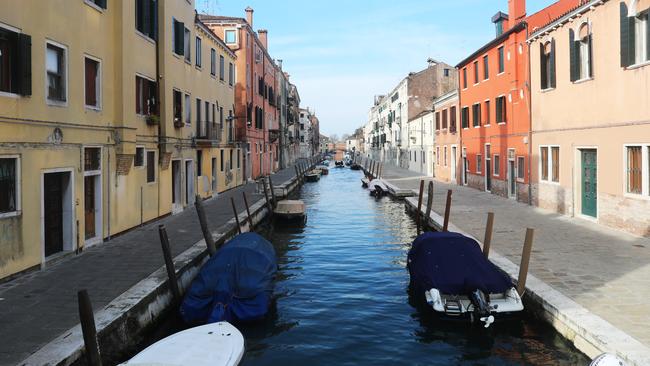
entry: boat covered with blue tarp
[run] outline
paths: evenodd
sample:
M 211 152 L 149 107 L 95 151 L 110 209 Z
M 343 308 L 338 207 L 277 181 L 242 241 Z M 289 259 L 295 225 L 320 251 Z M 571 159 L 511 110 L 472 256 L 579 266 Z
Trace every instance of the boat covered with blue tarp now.
M 249 232 L 237 236 L 225 244 L 203 266 L 188 290 L 181 305 L 180 312 L 184 321 L 190 324 L 226 321 L 232 322 L 257 320 L 265 316 L 270 306 L 273 289 L 273 282 L 277 269 L 277 261 L 275 251 L 271 243 L 258 234 Z

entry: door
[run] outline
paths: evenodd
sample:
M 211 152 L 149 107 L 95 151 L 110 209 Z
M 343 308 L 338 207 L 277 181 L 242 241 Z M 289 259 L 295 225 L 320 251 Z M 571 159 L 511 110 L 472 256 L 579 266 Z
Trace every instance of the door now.
M 96 209 L 95 186 L 95 176 L 84 176 L 84 216 L 85 236 L 84 236 L 86 240 L 94 238 L 97 235 L 96 230 Z
M 44 184 L 43 188 L 44 192 L 43 202 L 44 214 L 44 237 L 45 255 L 46 257 L 63 251 L 63 185 L 63 175 L 68 173 L 48 173 L 44 175 Z
M 492 174 L 491 157 L 491 145 L 487 144 L 485 146 L 485 167 L 484 171 L 485 177 L 485 190 L 489 192 L 490 190 L 491 192 L 491 178 Z
M 582 214 L 593 217 L 597 217 L 597 153 L 595 149 L 588 149 L 584 150 L 581 150 L 582 163 L 581 176 L 582 200 Z
M 451 162 L 450 160 L 451 168 L 451 182 L 455 184 L 457 181 L 457 165 L 456 167 L 457 161 L 457 148 L 456 146 L 452 146 L 451 151 Z
M 193 160 L 188 160 L 185 162 L 186 166 L 186 188 L 187 186 L 186 195 L 186 201 L 188 205 L 194 203 L 195 196 L 194 183 L 194 175 Z
M 462 183 L 463 185 L 467 185 L 468 183 L 468 172 L 469 170 L 468 159 L 465 155 L 463 158 L 463 168 Z
M 172 203 L 174 208 L 178 208 L 182 206 L 181 201 L 181 185 L 182 187 L 181 180 L 181 161 L 175 159 L 172 163 Z
M 509 188 L 508 192 L 510 198 L 515 198 L 516 196 L 516 176 L 517 176 L 515 161 L 513 160 L 509 160 L 508 163 L 508 172 Z

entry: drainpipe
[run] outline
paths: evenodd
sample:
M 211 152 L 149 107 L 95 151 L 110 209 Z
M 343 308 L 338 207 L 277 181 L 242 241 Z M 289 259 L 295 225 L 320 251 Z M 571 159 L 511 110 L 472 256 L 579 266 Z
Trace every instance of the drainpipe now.
M 527 90 L 528 96 L 528 112 L 529 116 L 528 147 L 528 155 L 529 159 L 528 170 L 528 204 L 532 206 L 532 139 L 532 97 L 531 78 L 530 55 L 530 44 L 528 44 L 528 56 L 527 64 L 528 66 L 528 79 L 526 83 Z M 526 38 L 527 40 L 529 35 L 528 24 L 524 22 L 526 31 Z
M 158 131 L 158 139 L 159 161 L 161 163 L 165 147 L 166 140 L 165 142 L 162 135 L 162 124 L 166 122 L 161 119 L 161 112 L 162 102 L 161 81 L 162 77 L 160 73 L 160 54 L 162 49 L 160 44 L 161 34 L 164 29 L 165 21 L 160 21 L 161 8 L 164 8 L 165 2 L 163 1 L 157 1 L 157 13 L 155 19 L 157 19 L 157 24 L 155 45 L 156 59 L 156 107 L 155 112 L 158 118 L 159 122 L 157 127 Z M 162 194 L 160 180 L 160 170 L 159 168 L 158 179 L 158 216 L 160 216 L 160 203 Z M 141 213 L 141 222 L 142 220 L 142 211 Z M 142 199 L 142 192 L 141 194 L 141 201 Z

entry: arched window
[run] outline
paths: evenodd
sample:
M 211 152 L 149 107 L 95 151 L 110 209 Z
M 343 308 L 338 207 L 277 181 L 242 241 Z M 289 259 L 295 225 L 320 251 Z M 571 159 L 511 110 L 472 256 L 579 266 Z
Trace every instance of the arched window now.
M 590 27 L 588 23 L 584 23 L 578 30 L 577 35 L 572 28 L 569 32 L 569 36 L 570 54 L 571 60 L 570 64 L 571 70 L 570 74 L 572 83 L 574 81 L 587 79 L 593 77 L 592 66 L 592 36 L 590 31 Z

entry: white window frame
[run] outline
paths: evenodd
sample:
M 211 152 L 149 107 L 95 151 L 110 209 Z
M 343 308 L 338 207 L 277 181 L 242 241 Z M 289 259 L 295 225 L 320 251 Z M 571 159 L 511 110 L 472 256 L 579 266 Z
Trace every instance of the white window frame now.
M 227 28 L 225 29 L 224 30 L 224 43 L 226 43 L 228 45 L 234 45 L 238 44 L 238 35 L 237 28 Z M 235 37 L 234 42 L 228 42 L 227 39 L 228 39 L 227 34 L 231 31 L 234 33 Z
M 45 42 L 44 53 L 45 51 L 44 60 L 46 64 L 47 52 L 47 46 L 50 45 L 54 46 L 63 50 L 64 63 L 64 77 L 63 79 L 65 84 L 63 86 L 65 90 L 65 100 L 61 101 L 49 99 L 48 94 L 48 82 L 47 67 L 44 67 L 44 77 L 45 75 L 44 84 L 44 94 L 45 100 L 47 105 L 52 106 L 64 107 L 68 107 L 69 103 L 69 51 L 67 46 L 50 39 L 46 39 Z
M 186 27 L 184 27 L 184 55 L 183 55 L 185 62 L 191 65 L 192 63 L 191 52 L 192 34 L 191 30 Z
M 538 150 L 539 152 L 539 165 L 538 169 L 539 169 L 538 175 L 539 177 L 539 181 L 547 184 L 560 185 L 559 180 L 560 182 L 560 173 L 558 169 L 558 182 L 554 182 L 552 179 L 553 170 L 552 148 L 557 146 L 559 155 L 560 149 L 560 145 L 540 145 Z M 547 168 L 548 174 L 547 179 L 542 179 L 542 165 L 543 165 L 541 152 L 543 148 L 548 148 L 547 159 L 548 157 Z M 558 162 L 562 159 L 558 156 Z
M 92 56 L 88 54 L 84 54 L 84 86 L 84 104 L 85 108 L 90 110 L 101 111 L 103 106 L 103 96 L 102 92 L 103 80 L 103 69 L 102 60 L 96 57 Z M 96 93 L 98 105 L 97 106 L 87 105 L 86 103 L 86 87 L 85 89 L 86 82 L 85 61 L 85 57 L 98 63 L 98 75 L 97 77 L 98 81 L 96 84 Z
M 155 80 L 152 78 L 143 74 L 136 72 L 135 75 L 137 77 L 148 80 L 151 82 L 155 83 Z M 147 115 L 139 113 L 136 112 L 136 116 L 143 117 L 144 117 Z M 147 101 L 143 101 L 143 110 L 144 108 L 144 102 L 146 102 Z M 156 89 L 157 88 L 160 86 L 156 85 Z M 136 104 L 136 110 L 137 108 L 137 102 Z
M 217 55 L 217 50 L 213 48 L 211 48 L 210 57 L 210 73 L 212 78 L 216 79 L 217 71 L 217 59 L 218 53 Z
M 200 36 L 196 35 L 195 38 L 195 61 L 194 63 L 196 68 L 200 70 L 203 66 L 202 52 L 203 44 L 203 40 Z
M 103 151 L 102 146 L 98 145 L 84 145 L 83 148 L 83 160 L 85 163 L 85 153 L 87 149 L 99 149 L 99 169 L 95 170 L 87 171 L 85 169 L 85 165 L 84 167 L 82 163 L 83 176 L 89 176 L 100 175 L 103 169 L 103 160 L 102 162 Z
M 650 26 L 650 12 L 645 12 L 634 17 L 635 19 L 634 31 L 635 33 L 635 42 L 634 46 L 635 50 L 635 55 L 634 66 L 643 65 L 649 63 L 650 61 L 647 57 L 647 27 Z M 641 16 L 645 18 L 645 20 L 640 20 Z
M 482 158 L 483 158 L 482 154 L 477 154 L 476 157 L 476 173 L 478 174 L 482 174 L 483 167 L 483 163 Z
M 650 200 L 650 150 L 650 143 L 633 143 L 629 144 L 623 144 L 623 192 L 625 197 L 634 198 L 641 198 Z M 630 147 L 642 147 L 642 183 L 641 181 L 642 189 L 641 194 L 627 192 L 627 171 L 628 159 L 627 148 Z
M 0 219 L 5 218 L 11 217 L 20 216 L 22 212 L 21 207 L 21 181 L 22 183 L 21 174 L 21 156 L 16 154 L 0 154 L 0 158 L 7 159 L 15 159 L 16 162 L 15 167 L 16 171 L 15 172 L 15 195 L 16 193 L 15 202 L 15 210 L 10 212 L 0 213 Z
M 501 167 L 501 163 L 500 154 L 493 154 L 492 161 L 492 168 L 493 172 L 492 173 L 494 177 L 499 177 L 500 175 Z M 497 167 L 497 159 L 498 161 L 498 170 Z
M 144 145 L 136 145 L 135 149 L 134 162 L 133 160 L 134 168 L 137 169 L 144 169 L 146 166 L 146 149 Z M 137 155 L 137 153 L 138 149 L 142 149 L 143 153 L 143 160 L 142 165 L 139 166 L 135 165 L 135 158 Z

